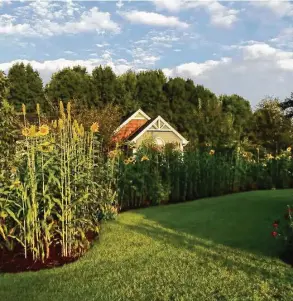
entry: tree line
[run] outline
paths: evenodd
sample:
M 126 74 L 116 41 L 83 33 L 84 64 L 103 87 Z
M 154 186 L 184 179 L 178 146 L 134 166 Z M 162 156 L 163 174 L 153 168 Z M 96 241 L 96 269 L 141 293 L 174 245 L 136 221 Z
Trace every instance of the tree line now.
M 120 119 L 140 108 L 152 117 L 160 115 L 174 126 L 183 135 L 190 141 L 190 146 L 210 144 L 216 147 L 233 147 L 241 145 L 247 148 L 263 148 L 269 152 L 276 153 L 292 144 L 293 130 L 291 118 L 293 114 L 293 94 L 284 101 L 271 98 L 262 99 L 254 112 L 249 101 L 236 94 L 216 96 L 213 92 L 201 85 L 196 84 L 190 79 L 186 80 L 180 77 L 168 79 L 161 70 L 153 70 L 138 72 L 129 71 L 121 75 L 117 76 L 110 67 L 97 66 L 90 75 L 85 68 L 80 66 L 63 69 L 53 74 L 50 80 L 45 86 L 39 74 L 30 64 L 17 63 L 10 68 L 6 75 L 0 72 L 0 100 L 6 98 L 16 111 L 20 111 L 22 103 L 26 105 L 28 113 L 34 112 L 38 102 L 47 114 L 54 114 L 60 100 L 65 104 L 69 101 L 73 101 L 78 111 L 82 111 L 84 117 L 90 115 L 94 117 L 98 115 L 104 115 L 103 123 L 107 123 L 106 117 L 110 119 L 113 127 L 115 122 L 108 110 L 114 110 L 116 115 Z M 109 131 L 109 127 L 105 126 Z

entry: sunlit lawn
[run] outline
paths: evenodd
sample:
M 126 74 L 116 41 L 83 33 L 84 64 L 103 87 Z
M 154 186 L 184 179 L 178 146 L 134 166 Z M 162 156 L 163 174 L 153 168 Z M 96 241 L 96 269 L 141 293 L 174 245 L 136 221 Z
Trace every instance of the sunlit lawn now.
M 278 259 L 278 245 L 270 235 L 272 221 L 283 215 L 286 205 L 293 203 L 293 190 L 261 191 L 237 194 L 173 205 L 149 208 L 121 214 L 116 222 L 104 224 L 101 238 L 87 254 L 77 262 L 61 268 L 18 274 L 0 275 L 0 300 L 10 301 L 57 300 L 67 301 L 112 300 L 224 300 L 293 300 L 293 270 Z

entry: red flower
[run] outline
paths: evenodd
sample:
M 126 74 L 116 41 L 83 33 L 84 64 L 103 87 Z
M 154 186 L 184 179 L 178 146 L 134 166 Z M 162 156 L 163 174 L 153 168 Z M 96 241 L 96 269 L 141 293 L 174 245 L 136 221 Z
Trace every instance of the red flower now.
M 275 222 L 274 221 L 273 226 L 274 228 L 278 228 L 279 224 Z
M 278 235 L 278 232 L 274 231 L 272 231 L 271 234 L 274 238 L 275 237 Z

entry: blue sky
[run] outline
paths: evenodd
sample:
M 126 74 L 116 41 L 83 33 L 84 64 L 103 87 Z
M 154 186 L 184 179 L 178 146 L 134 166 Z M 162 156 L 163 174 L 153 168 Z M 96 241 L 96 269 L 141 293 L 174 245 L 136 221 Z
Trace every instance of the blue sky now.
M 99 64 L 111 66 L 118 75 L 129 69 L 138 70 L 161 68 L 168 77 L 177 77 L 192 78 L 197 84 L 203 84 L 218 94 L 239 94 L 250 100 L 253 106 L 266 96 L 273 96 L 283 99 L 293 91 L 292 81 L 293 69 L 293 2 L 285 1 L 195 1 L 176 0 L 122 1 L 12 1 L 0 0 L 0 69 L 6 71 L 14 63 L 21 60 L 29 62 L 39 71 L 45 82 L 60 68 L 79 64 L 87 67 L 89 72 Z

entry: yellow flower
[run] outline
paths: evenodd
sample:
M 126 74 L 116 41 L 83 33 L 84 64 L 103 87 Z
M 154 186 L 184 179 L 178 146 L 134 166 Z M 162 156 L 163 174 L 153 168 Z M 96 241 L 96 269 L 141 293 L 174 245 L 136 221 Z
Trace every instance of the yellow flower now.
M 17 170 L 17 169 L 14 165 L 11 169 L 11 173 L 14 174 L 16 174 Z
M 58 125 L 57 120 L 54 120 L 53 124 L 53 128 L 56 129 Z
M 141 161 L 149 161 L 149 159 L 145 154 L 141 159 Z
M 291 147 L 288 147 L 287 150 L 287 152 L 291 152 Z
M 128 159 L 130 163 L 134 162 L 135 161 L 135 157 L 133 156 Z
M 25 117 L 26 114 L 26 108 L 25 104 L 22 104 L 22 112 Z
M 130 163 L 129 159 L 125 159 L 124 162 L 125 165 L 128 165 Z
M 25 127 L 24 129 L 23 127 L 22 134 L 23 136 L 28 137 L 30 133 L 30 132 L 29 128 Z
M 77 131 L 79 128 L 79 127 L 78 123 L 76 119 L 75 118 L 73 122 L 73 126 Z
M 43 125 L 39 127 L 39 135 L 44 136 L 48 134 L 49 134 L 49 129 L 48 125 Z
M 216 154 L 215 153 L 215 150 L 210 150 L 209 154 L 212 155 Z
M 109 157 L 111 158 L 115 158 L 117 156 L 118 152 L 117 150 L 112 150 L 114 151 L 110 151 L 108 154 Z
M 58 121 L 58 126 L 59 130 L 62 130 L 64 125 L 63 121 L 64 120 L 60 119 Z
M 29 136 L 32 137 L 36 136 L 36 127 L 37 126 L 33 125 L 29 128 Z
M 45 142 L 43 143 L 38 146 L 38 150 L 42 152 L 48 153 L 53 151 L 53 145 L 49 142 Z
M 75 128 L 72 129 L 73 136 L 73 140 L 76 141 L 78 140 L 78 136 Z
M 80 125 L 79 127 L 79 131 L 78 132 L 81 137 L 83 137 L 85 132 L 84 129 L 83 125 Z
M 267 154 L 267 159 L 270 159 L 268 160 L 275 158 L 271 155 L 273 154 Z
M 38 116 L 40 116 L 40 107 L 39 103 L 37 103 L 36 108 Z
M 241 155 L 245 158 L 247 157 L 247 152 L 245 152 Z
M 14 188 L 16 188 L 20 186 L 21 184 L 20 180 L 18 179 L 14 181 L 13 184 L 12 184 Z
M 60 114 L 62 118 L 65 118 L 64 107 L 63 103 L 61 100 L 59 103 L 59 108 Z
M 71 120 L 71 104 L 69 101 L 67 104 L 67 112 L 68 120 Z
M 92 124 L 90 128 L 91 132 L 95 133 L 99 131 L 99 124 L 96 122 Z

